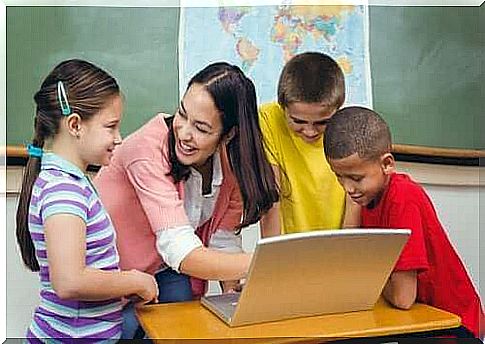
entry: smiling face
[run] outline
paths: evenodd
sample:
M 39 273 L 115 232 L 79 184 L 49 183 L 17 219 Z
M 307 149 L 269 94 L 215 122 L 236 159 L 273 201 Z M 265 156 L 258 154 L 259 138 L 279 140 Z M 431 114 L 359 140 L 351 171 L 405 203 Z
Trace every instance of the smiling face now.
M 108 165 L 112 157 L 115 147 L 121 143 L 120 129 L 120 125 L 123 109 L 123 104 L 121 96 L 117 95 L 110 98 L 107 102 L 106 106 L 87 120 L 83 120 L 81 125 L 82 129 L 80 132 L 79 145 L 81 152 L 82 163 L 86 166 L 89 164 L 103 166 Z
M 312 143 L 318 141 L 322 136 L 328 121 L 336 111 L 336 109 L 330 109 L 326 106 L 318 103 L 292 102 L 286 108 L 286 114 L 289 128 L 293 131 L 307 143 Z
M 356 152 L 354 154 L 342 159 L 328 159 L 329 165 L 336 175 L 339 182 L 354 202 L 362 206 L 367 206 L 373 201 L 378 202 L 389 181 L 389 175 L 395 171 L 395 164 L 394 159 L 389 152 L 376 159 L 361 159 Z
M 175 151 L 177 158 L 183 165 L 196 167 L 201 166 L 214 154 L 221 142 L 222 130 L 221 113 L 216 107 L 212 98 L 203 85 L 197 84 L 193 84 L 187 91 L 182 100 L 174 118 L 173 125 L 175 140 Z

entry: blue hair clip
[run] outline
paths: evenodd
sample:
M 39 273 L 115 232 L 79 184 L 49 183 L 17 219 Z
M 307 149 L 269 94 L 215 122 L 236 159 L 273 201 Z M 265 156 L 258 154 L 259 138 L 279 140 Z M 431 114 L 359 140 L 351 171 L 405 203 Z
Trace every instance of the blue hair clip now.
M 70 115 L 71 113 L 70 105 L 69 104 L 64 86 L 62 81 L 58 81 L 57 86 L 57 94 L 61 109 L 63 115 Z
M 33 144 L 29 144 L 27 147 L 28 153 L 29 156 L 34 157 L 41 158 L 43 154 L 43 152 L 42 148 L 34 146 Z

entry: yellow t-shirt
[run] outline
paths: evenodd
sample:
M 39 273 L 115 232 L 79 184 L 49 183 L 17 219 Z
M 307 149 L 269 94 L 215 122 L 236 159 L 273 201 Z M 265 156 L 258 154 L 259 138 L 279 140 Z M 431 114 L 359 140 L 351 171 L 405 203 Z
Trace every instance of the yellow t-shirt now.
M 259 120 L 265 142 L 266 153 L 270 163 L 279 167 L 282 192 L 280 204 L 280 217 L 282 234 L 308 231 L 322 229 L 333 229 L 341 227 L 345 206 L 345 193 L 331 169 L 325 157 L 323 147 L 323 138 L 314 143 L 307 143 L 293 132 L 288 126 L 283 108 L 276 103 L 268 103 L 261 106 L 259 110 Z

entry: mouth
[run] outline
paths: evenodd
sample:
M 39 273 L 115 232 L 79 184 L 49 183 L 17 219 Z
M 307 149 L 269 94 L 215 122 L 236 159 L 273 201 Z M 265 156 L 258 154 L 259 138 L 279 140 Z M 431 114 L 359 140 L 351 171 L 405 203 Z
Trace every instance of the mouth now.
M 197 148 L 192 147 L 192 146 L 185 143 L 180 140 L 178 140 L 177 143 L 177 147 L 178 151 L 184 155 L 189 156 L 194 154 L 197 152 Z
M 357 195 L 349 195 L 354 202 L 359 203 L 360 200 L 361 202 L 364 196 L 363 194 L 359 194 Z
M 303 135 L 303 137 L 306 141 L 311 142 L 313 142 L 319 139 L 321 135 L 309 136 Z

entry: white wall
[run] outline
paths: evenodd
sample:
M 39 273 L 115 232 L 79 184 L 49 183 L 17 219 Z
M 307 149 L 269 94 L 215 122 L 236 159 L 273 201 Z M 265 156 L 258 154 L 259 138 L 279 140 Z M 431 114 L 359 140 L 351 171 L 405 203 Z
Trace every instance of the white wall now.
M 484 229 L 484 220 L 479 218 L 480 206 L 484 208 L 485 185 L 479 186 L 478 169 L 463 169 L 455 167 L 445 168 L 447 176 L 443 177 L 441 167 L 432 165 L 431 170 L 436 176 L 431 178 L 413 165 L 401 164 L 401 169 L 411 173 L 414 177 L 422 182 L 433 201 L 443 224 L 448 231 L 451 240 L 455 245 L 467 267 L 481 295 L 485 295 L 485 276 L 484 272 L 480 281 L 480 271 L 479 260 L 481 244 L 483 250 L 484 243 L 479 243 L 480 220 L 482 233 Z M 6 324 L 6 338 L 23 337 L 31 318 L 31 314 L 38 301 L 38 280 L 37 275 L 30 272 L 22 265 L 15 238 L 15 211 L 17 203 L 17 195 L 13 192 L 18 189 L 18 175 L 7 174 L 7 189 L 10 193 L 7 198 L 7 219 L 6 250 L 7 262 L 6 291 L 7 295 Z M 259 226 L 255 225 L 243 230 L 243 246 L 246 251 L 253 251 L 259 235 Z M 210 283 L 210 293 L 219 291 L 216 283 Z M 457 185 L 436 185 L 432 180 L 441 180 L 438 184 L 449 183 Z M 481 193 L 483 202 L 478 202 Z

